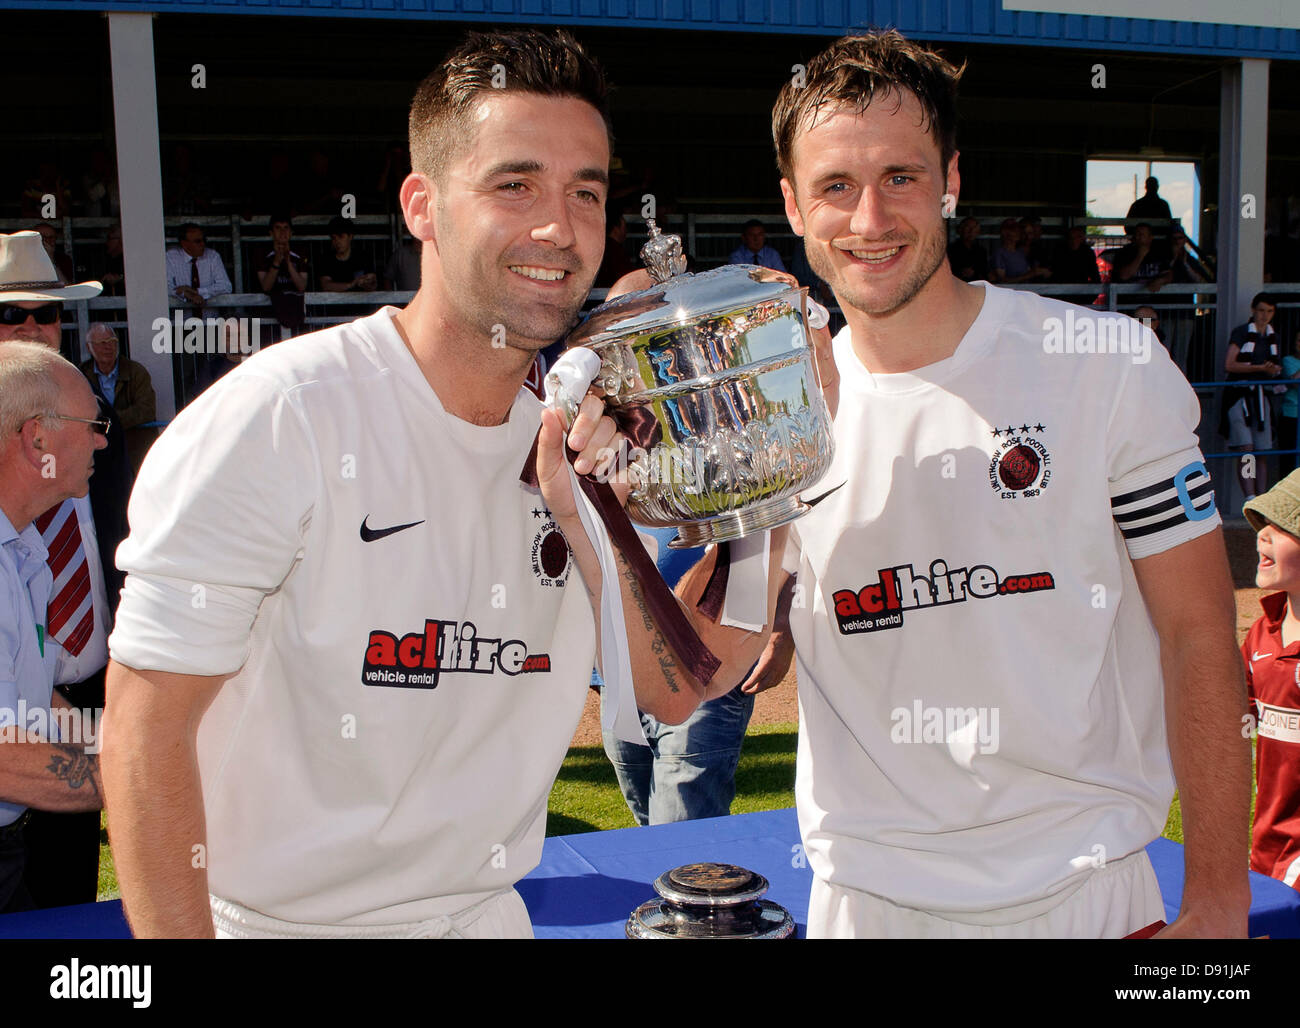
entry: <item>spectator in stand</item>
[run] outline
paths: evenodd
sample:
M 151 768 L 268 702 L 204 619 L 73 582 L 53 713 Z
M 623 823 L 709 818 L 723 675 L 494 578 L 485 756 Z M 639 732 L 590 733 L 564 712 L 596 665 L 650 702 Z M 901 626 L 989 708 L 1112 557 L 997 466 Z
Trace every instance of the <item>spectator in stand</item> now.
M 1155 220 L 1173 220 L 1169 205 L 1158 193 L 1158 178 L 1150 177 L 1145 180 L 1145 194 L 1132 203 L 1126 215 L 1126 219 Z
M 1113 270 L 1112 281 L 1143 285 L 1152 292 L 1156 292 L 1168 282 L 1169 262 L 1168 251 L 1155 242 L 1151 226 L 1145 223 L 1138 223 L 1132 230 L 1132 242 L 1118 250 L 1111 261 Z
M 328 230 L 333 254 L 322 262 L 318 271 L 320 287 L 323 291 L 335 292 L 352 291 L 374 291 L 378 284 L 376 273 L 371 266 L 352 250 L 354 227 L 351 220 L 336 216 L 329 222 Z
M 56 225 L 42 221 L 33 225 L 32 229 L 40 234 L 45 251 L 54 265 L 63 284 L 70 284 L 76 275 L 71 258 L 58 244 L 59 229 Z
M 1097 264 L 1096 252 L 1088 242 L 1085 227 L 1073 226 L 1069 230 L 1064 241 L 1059 244 L 1052 260 L 1051 279 L 1058 283 L 1079 283 L 1100 284 L 1100 274 Z M 1094 293 L 1080 294 L 1060 297 L 1068 302 L 1084 305 L 1091 305 L 1098 294 Z
M 1027 258 L 1020 248 L 1021 228 L 1016 219 L 1008 217 L 1000 225 L 1000 246 L 993 252 L 991 281 L 998 284 L 1008 284 L 1028 282 L 1040 277 L 1037 271 L 1031 268 Z
M 286 215 L 277 214 L 270 217 L 269 228 L 273 247 L 256 261 L 256 272 L 259 286 L 270 298 L 274 314 L 287 336 L 297 332 L 305 322 L 304 294 L 307 289 L 309 263 L 291 248 L 292 230 L 291 219 Z
M 1047 243 L 1043 240 L 1041 218 L 1035 215 L 1022 217 L 1020 224 L 1022 237 L 1021 246 L 1031 268 L 1036 271 L 1041 279 L 1051 279 L 1050 253 Z
M 980 225 L 975 217 L 966 217 L 958 226 L 958 237 L 949 244 L 948 251 L 949 264 L 955 276 L 965 282 L 988 280 L 989 274 L 988 256 L 983 246 L 978 240 Z
M 1278 449 L 1295 451 L 1300 437 L 1297 427 L 1300 422 L 1300 385 L 1295 384 L 1295 380 L 1300 379 L 1300 330 L 1296 330 L 1291 351 L 1282 357 L 1282 377 L 1289 381 L 1280 405 Z M 1279 455 L 1280 473 L 1284 476 L 1295 470 L 1300 463 L 1295 452 Z
M 420 288 L 421 274 L 421 244 L 411 237 L 403 218 L 401 241 L 390 258 L 385 269 L 383 286 L 385 290 L 416 291 Z
M 742 244 L 729 255 L 727 263 L 753 265 L 785 272 L 786 268 L 778 252 L 766 243 L 765 226 L 758 219 L 752 219 L 743 226 L 741 236 Z
M 1282 372 L 1281 359 L 1271 323 L 1277 306 L 1268 293 L 1259 293 L 1251 300 L 1252 320 L 1231 330 L 1225 364 L 1228 381 L 1253 381 L 1278 377 Z M 1271 407 L 1268 394 L 1272 390 L 1261 383 L 1225 389 L 1220 431 L 1227 439 L 1229 449 L 1245 453 L 1272 449 Z M 1238 479 L 1247 503 L 1267 488 L 1262 459 L 1236 462 Z
M 594 282 L 594 288 L 609 288 L 622 277 L 636 268 L 626 253 L 627 224 L 621 205 L 608 206 L 606 212 L 606 233 L 605 248 L 601 264 Z
M 103 286 L 103 296 L 125 296 L 122 231 L 120 225 L 114 224 L 108 228 L 105 244 L 105 255 L 101 272 L 98 277 Z
M 1169 281 L 1176 283 L 1203 283 L 1212 280 L 1208 269 L 1187 250 L 1187 236 L 1181 228 L 1175 228 L 1170 237 L 1170 256 Z
M 201 215 L 210 211 L 212 190 L 211 181 L 202 171 L 196 171 L 193 152 L 187 143 L 178 143 L 172 151 L 169 171 L 164 180 L 164 206 L 169 215 Z
M 233 289 L 220 255 L 215 250 L 207 249 L 204 230 L 196 224 L 188 223 L 178 229 L 178 245 L 165 251 L 168 291 L 200 309 L 213 297 L 230 293 Z
M 118 338 L 110 326 L 101 322 L 90 325 L 86 341 L 91 357 L 83 362 L 80 367 L 96 395 L 115 410 L 126 434 L 127 454 L 133 473 L 138 472 L 143 457 L 156 437 L 156 429 L 141 427 L 156 419 L 156 396 L 148 371 L 142 364 L 120 355 Z
M 1151 330 L 1161 344 L 1167 346 L 1166 337 L 1160 321 L 1159 313 L 1151 305 L 1141 305 L 1134 310 L 1133 317 Z

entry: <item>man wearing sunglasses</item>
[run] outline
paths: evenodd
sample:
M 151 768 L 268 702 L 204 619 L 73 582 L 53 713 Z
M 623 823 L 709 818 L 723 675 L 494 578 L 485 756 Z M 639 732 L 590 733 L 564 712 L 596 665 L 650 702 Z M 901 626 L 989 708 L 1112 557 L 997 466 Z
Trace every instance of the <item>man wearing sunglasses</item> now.
M 43 538 L 54 582 L 49 602 L 46 650 L 55 656 L 54 683 L 72 705 L 88 712 L 103 707 L 103 680 L 107 659 L 107 637 L 123 578 L 114 565 L 114 552 L 126 533 L 125 508 L 131 485 L 121 423 L 111 408 L 96 403 L 92 393 L 85 410 L 59 407 L 61 413 L 107 424 L 109 431 L 94 448 L 94 474 L 88 488 L 65 494 L 36 512 L 33 522 Z M 58 353 L 61 342 L 62 303 L 90 298 L 102 290 L 98 282 L 62 284 L 37 232 L 0 233 L 0 342 L 11 340 L 39 343 Z M 37 908 L 94 901 L 98 892 L 99 813 L 52 813 L 44 809 L 33 813 L 26 828 L 27 868 L 26 887 Z M 94 426 L 63 423 L 62 427 L 83 436 Z
M 81 811 L 97 824 L 102 803 L 97 755 L 86 752 L 81 737 L 56 739 L 54 712 L 70 704 L 52 688 L 62 649 L 54 641 L 56 583 L 38 521 L 45 511 L 87 493 L 94 453 L 106 445 L 107 422 L 97 418 L 97 402 L 85 379 L 74 367 L 40 343 L 27 341 L 0 343 L 0 913 L 31 908 L 35 903 L 23 875 L 34 859 L 25 837 L 37 812 Z

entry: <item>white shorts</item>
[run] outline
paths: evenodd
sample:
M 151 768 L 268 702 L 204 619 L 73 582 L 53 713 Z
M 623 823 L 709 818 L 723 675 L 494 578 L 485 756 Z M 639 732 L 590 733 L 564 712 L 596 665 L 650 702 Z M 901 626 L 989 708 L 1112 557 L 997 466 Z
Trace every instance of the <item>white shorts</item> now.
M 213 895 L 209 899 L 217 938 L 478 938 L 533 938 L 531 922 L 523 900 L 515 890 L 510 889 L 474 903 L 455 913 L 421 922 L 366 926 L 321 925 L 281 921 Z
M 1264 429 L 1257 429 L 1247 423 L 1246 412 L 1247 404 L 1245 399 L 1240 399 L 1229 408 L 1228 413 L 1229 431 L 1226 444 L 1231 448 L 1252 451 L 1268 450 L 1273 448 L 1270 405 L 1266 397 L 1264 412 Z
M 1026 904 L 1029 915 L 1021 919 L 1015 907 L 969 916 L 984 923 L 958 922 L 926 911 L 900 906 L 876 895 L 839 886 L 814 878 L 809 905 L 808 938 L 950 938 L 954 939 L 1033 938 L 1121 938 L 1166 917 L 1157 879 L 1144 849 L 1093 871 L 1086 880 L 1058 903 L 1043 912 L 1042 903 Z

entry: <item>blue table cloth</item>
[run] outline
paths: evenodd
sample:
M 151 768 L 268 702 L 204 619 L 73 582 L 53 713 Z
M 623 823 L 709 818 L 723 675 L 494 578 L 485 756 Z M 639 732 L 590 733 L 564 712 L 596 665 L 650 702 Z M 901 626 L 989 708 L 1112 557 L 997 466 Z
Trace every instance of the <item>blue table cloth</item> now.
M 804 856 L 793 808 L 668 825 L 547 838 L 540 865 L 517 886 L 527 906 L 538 938 L 623 938 L 627 916 L 641 903 L 654 898 L 652 882 L 664 871 L 682 864 L 709 861 L 738 864 L 763 875 L 771 884 L 767 897 L 788 909 L 804 935 L 811 874 Z M 118 901 L 0 916 L 0 938 L 126 938 L 130 935 Z M 1274 879 L 1251 872 L 1252 901 L 1249 928 L 1252 937 L 1300 938 L 1300 893 Z M 1175 918 L 1183 889 L 1183 846 L 1158 838 L 1147 849 L 1163 893 L 1167 921 Z

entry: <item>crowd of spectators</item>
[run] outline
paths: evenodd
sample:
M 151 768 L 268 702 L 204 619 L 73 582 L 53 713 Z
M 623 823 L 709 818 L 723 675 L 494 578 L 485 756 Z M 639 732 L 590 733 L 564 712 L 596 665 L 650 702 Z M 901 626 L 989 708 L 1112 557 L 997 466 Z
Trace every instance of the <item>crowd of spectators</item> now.
M 987 280 L 996 284 L 1038 283 L 1099 285 L 1104 281 L 1140 285 L 1153 294 L 1169 283 L 1200 283 L 1214 280 L 1211 271 L 1189 251 L 1187 236 L 1176 224 L 1163 236 L 1146 221 L 1130 225 L 1126 243 L 1098 254 L 1095 244 L 1110 243 L 1115 237 L 1089 236 L 1084 226 L 1073 226 L 1053 245 L 1044 237 L 1041 219 L 1031 215 L 1018 219 L 1008 216 L 998 227 L 999 244 L 989 253 L 980 241 L 982 227 L 976 217 L 963 218 L 947 251 L 954 273 L 964 281 Z M 1096 292 L 1065 297 L 1076 303 L 1090 303 Z

